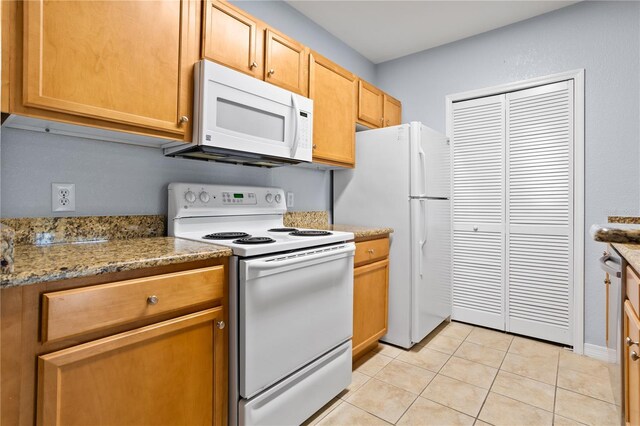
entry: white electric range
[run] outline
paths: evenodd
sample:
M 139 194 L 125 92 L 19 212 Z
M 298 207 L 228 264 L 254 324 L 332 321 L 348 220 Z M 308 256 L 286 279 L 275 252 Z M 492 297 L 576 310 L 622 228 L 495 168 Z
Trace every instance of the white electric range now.
M 168 192 L 168 234 L 172 236 L 227 246 L 233 250 L 229 268 L 229 373 L 230 425 L 299 425 L 351 383 L 351 357 L 354 237 L 352 233 L 288 228 L 282 223 L 286 209 L 283 189 L 241 186 L 171 183 Z

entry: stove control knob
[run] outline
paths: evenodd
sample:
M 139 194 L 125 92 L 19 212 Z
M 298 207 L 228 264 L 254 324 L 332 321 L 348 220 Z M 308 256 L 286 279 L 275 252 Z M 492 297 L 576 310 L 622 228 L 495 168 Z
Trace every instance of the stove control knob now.
M 207 192 L 203 191 L 201 193 L 200 191 L 199 197 L 200 201 L 201 201 L 204 203 L 208 203 L 210 200 L 210 196 Z
M 275 197 L 275 202 L 279 204 L 281 202 L 282 198 L 281 194 L 276 194 Z
M 186 201 L 190 203 L 192 203 L 196 201 L 196 195 L 195 193 L 191 191 L 187 191 L 184 196 Z
M 268 203 L 272 203 L 273 201 L 273 195 L 270 193 L 268 193 L 265 198 L 265 199 Z

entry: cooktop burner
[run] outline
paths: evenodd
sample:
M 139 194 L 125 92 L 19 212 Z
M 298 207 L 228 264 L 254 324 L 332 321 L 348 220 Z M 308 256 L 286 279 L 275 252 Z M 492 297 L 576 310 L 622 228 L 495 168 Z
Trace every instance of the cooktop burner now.
M 244 238 L 238 239 L 233 241 L 233 243 L 240 244 L 264 244 L 271 243 L 275 242 L 275 240 L 271 238 L 267 237 L 247 237 L 249 238 Z
M 328 231 L 316 230 L 297 230 L 289 233 L 291 234 L 288 235 L 297 236 L 325 236 L 332 235 L 332 233 Z
M 273 228 L 268 230 L 268 232 L 289 232 L 298 231 L 296 228 L 292 228 L 285 227 L 281 228 Z
M 221 240 L 234 239 L 250 237 L 250 235 L 246 233 L 242 232 L 220 232 L 218 233 L 214 233 L 206 235 L 202 237 L 203 239 L 216 240 Z

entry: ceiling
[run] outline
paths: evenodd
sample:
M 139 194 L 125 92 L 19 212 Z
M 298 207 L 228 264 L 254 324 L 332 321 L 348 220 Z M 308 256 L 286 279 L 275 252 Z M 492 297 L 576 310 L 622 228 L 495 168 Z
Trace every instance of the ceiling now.
M 573 4 L 578 1 L 485 1 L 481 0 L 469 1 L 417 1 L 383 0 L 374 1 L 286 0 L 289 4 L 374 63 L 379 63 L 462 39 L 517 22 Z

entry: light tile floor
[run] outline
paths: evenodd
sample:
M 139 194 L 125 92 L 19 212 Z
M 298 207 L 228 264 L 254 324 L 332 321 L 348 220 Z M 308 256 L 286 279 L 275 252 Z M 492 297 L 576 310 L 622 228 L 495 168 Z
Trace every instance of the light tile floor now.
M 620 400 L 617 392 L 620 376 L 617 366 L 574 354 L 568 349 L 534 340 L 456 322 L 444 324 L 409 351 L 382 344 L 355 364 L 351 385 L 308 420 L 305 425 L 421 425 L 567 425 L 619 425 Z

